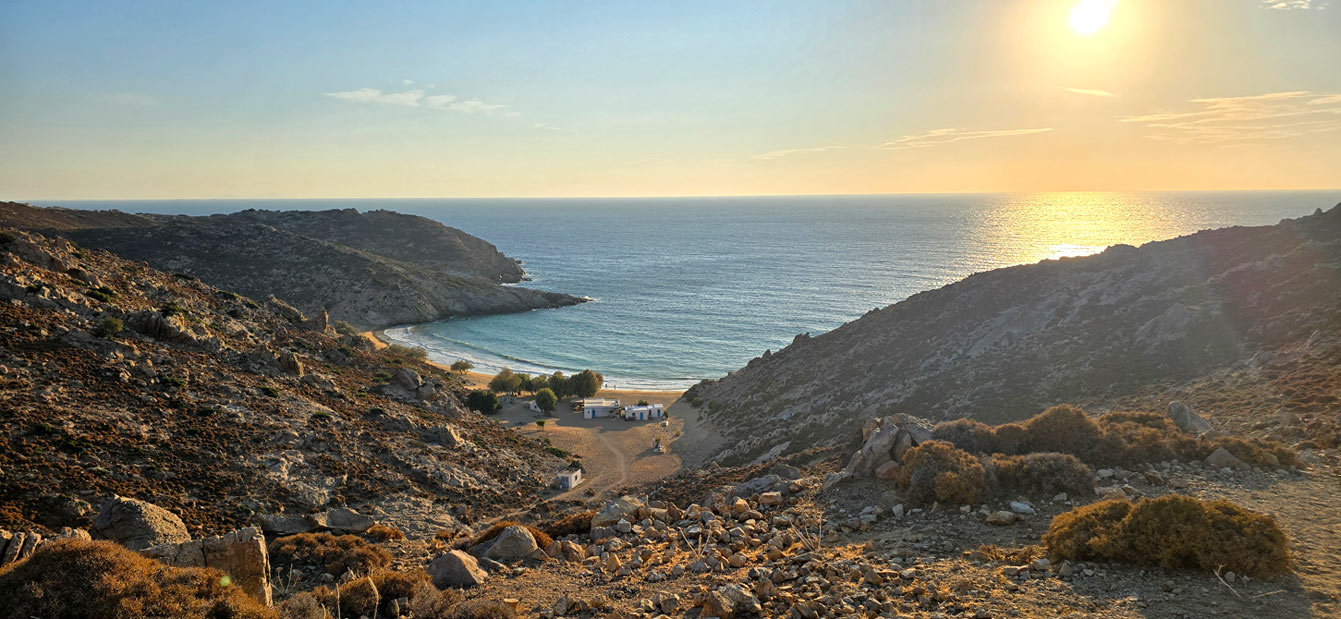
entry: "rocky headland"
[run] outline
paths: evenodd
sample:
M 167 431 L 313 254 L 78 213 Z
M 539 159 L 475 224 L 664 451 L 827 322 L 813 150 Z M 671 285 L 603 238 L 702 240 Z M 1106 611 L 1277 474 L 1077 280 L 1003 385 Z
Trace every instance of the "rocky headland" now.
M 273 295 L 312 315 L 326 310 L 332 320 L 346 321 L 363 330 L 473 315 L 517 312 L 577 304 L 583 300 L 569 295 L 500 284 L 522 280 L 522 267 L 485 241 L 427 219 L 384 211 L 360 213 L 352 209 L 312 212 L 245 211 L 224 216 L 167 216 L 35 207 L 16 203 L 0 203 L 0 225 L 63 236 L 85 247 L 107 250 L 125 259 L 144 262 L 161 271 L 194 276 L 214 286 L 250 297 L 263 298 Z

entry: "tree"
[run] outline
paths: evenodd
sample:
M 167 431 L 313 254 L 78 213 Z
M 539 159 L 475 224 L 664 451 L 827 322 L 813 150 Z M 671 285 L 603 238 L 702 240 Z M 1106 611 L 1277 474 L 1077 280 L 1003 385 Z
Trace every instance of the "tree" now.
M 486 390 L 476 390 L 469 393 L 467 397 L 466 403 L 469 408 L 483 414 L 490 415 L 498 411 L 501 406 L 497 396 L 494 392 Z
M 560 398 L 571 395 L 568 386 L 568 380 L 561 371 L 556 371 L 549 377 L 547 386 Z
M 450 364 L 450 371 L 460 374 L 464 374 L 474 368 L 474 364 L 469 361 L 465 360 L 460 360 Z
M 573 376 L 568 382 L 568 390 L 572 395 L 583 398 L 587 398 L 592 397 L 598 393 L 603 383 L 603 376 L 589 369 L 587 369 Z
M 493 391 L 499 393 L 508 393 L 519 394 L 522 388 L 523 375 L 516 374 L 508 368 L 504 368 L 492 378 L 489 384 L 489 388 Z
M 639 406 L 649 406 L 650 404 L 651 403 L 647 400 L 643 399 L 638 401 L 636 405 Z
M 544 428 L 547 420 L 543 419 L 535 420 L 535 424 L 542 429 Z
M 542 374 L 537 374 L 539 375 L 524 378 L 524 390 L 534 394 L 538 393 L 540 390 L 548 388 L 549 382 L 547 377 Z
M 557 407 L 558 398 L 554 392 L 548 388 L 543 388 L 535 393 L 535 400 L 538 407 L 547 414 L 552 412 Z

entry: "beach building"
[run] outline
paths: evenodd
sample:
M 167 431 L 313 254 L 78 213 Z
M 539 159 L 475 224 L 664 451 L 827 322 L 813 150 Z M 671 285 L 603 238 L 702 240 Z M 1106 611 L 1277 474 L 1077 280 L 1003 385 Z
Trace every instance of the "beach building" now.
M 585 398 L 577 400 L 574 404 L 575 411 L 580 412 L 584 418 L 589 419 L 604 417 L 608 417 L 616 413 L 621 407 L 618 399 Z
M 623 415 L 626 420 L 643 421 L 659 419 L 664 417 L 664 405 L 660 404 L 632 406 L 623 408 Z
M 560 488 L 567 490 L 575 487 L 582 482 L 582 471 L 579 469 L 565 470 L 559 473 L 556 480 Z

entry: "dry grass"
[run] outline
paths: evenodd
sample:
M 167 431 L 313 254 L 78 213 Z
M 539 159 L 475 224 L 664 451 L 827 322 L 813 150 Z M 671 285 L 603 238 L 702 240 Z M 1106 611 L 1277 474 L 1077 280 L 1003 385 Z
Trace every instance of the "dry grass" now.
M 596 515 L 596 511 L 585 511 L 568 514 L 543 524 L 541 529 L 552 538 L 559 538 L 571 535 L 584 535 L 590 531 L 592 518 Z
M 460 600 L 449 595 L 449 603 L 441 603 L 442 595 L 428 583 L 428 575 L 422 571 L 402 572 L 384 570 L 341 584 L 337 589 L 324 586 L 288 599 L 281 607 L 281 616 L 285 619 L 318 619 L 325 616 L 357 617 L 364 616 L 391 616 L 392 604 L 399 598 L 407 598 L 412 601 L 419 596 L 430 596 L 443 613 L 449 610 Z
M 983 544 L 969 554 L 970 558 L 978 561 L 1016 565 L 1026 565 L 1039 558 L 1044 556 L 1044 548 L 1034 545 L 1007 548 L 995 545 Z
M 45 546 L 27 560 L 12 565 L 0 573 L 0 614 L 11 617 L 72 617 L 92 619 L 131 619 L 151 616 L 185 618 L 275 619 L 276 614 L 237 588 L 221 585 L 222 573 L 211 569 L 169 567 L 110 542 L 98 541 L 64 540 Z
M 553 541 L 551 537 L 543 531 L 531 525 L 524 525 L 518 522 L 505 520 L 494 524 L 463 547 L 469 548 L 489 541 L 497 537 L 505 529 L 511 526 L 520 526 L 526 529 L 534 537 L 538 547 L 543 550 L 549 546 Z
M 390 563 L 391 557 L 386 551 L 354 535 L 333 536 L 327 533 L 304 533 L 277 538 L 268 544 L 271 563 L 277 567 L 310 564 L 323 565 L 328 573 L 338 576 L 350 571 L 356 574 L 367 574 L 385 567 Z
M 381 541 L 396 541 L 405 539 L 405 535 L 398 529 L 380 524 L 375 524 L 365 531 L 364 535 L 371 539 Z
M 907 451 L 904 456 L 904 463 L 896 482 L 897 487 L 906 492 L 911 502 L 921 504 L 937 501 L 950 504 L 981 504 L 989 494 L 986 478 L 986 471 L 977 458 L 947 442 L 933 440 L 925 442 Z
M 1056 517 L 1042 540 L 1052 559 L 1097 559 L 1156 565 L 1166 569 L 1189 568 L 1212 571 L 1222 568 L 1257 578 L 1271 577 L 1288 571 L 1290 566 L 1286 537 L 1272 517 L 1252 512 L 1225 501 L 1208 502 L 1177 495 L 1167 495 L 1154 499 L 1144 499 L 1134 505 L 1121 500 L 1104 501 L 1072 510 Z

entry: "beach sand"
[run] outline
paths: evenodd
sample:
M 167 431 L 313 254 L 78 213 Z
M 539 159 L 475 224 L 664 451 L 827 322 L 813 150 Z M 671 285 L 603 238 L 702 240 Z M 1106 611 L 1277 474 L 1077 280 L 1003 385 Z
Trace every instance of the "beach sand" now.
M 699 468 L 720 446 L 723 439 L 701 416 L 701 412 L 680 399 L 682 391 L 661 391 L 602 389 L 597 397 L 614 398 L 629 404 L 642 400 L 667 406 L 668 420 L 664 428 L 659 421 L 631 422 L 613 418 L 585 419 L 572 410 L 570 401 L 562 401 L 551 418 L 532 411 L 524 405 L 530 398 L 503 397 L 504 407 L 491 418 L 507 424 L 522 435 L 548 438 L 553 445 L 579 456 L 586 473 L 586 481 L 576 489 L 556 494 L 554 498 L 599 500 L 614 495 L 623 489 L 654 482 L 688 468 Z M 470 388 L 485 388 L 492 376 L 475 372 L 458 374 Z M 365 332 L 365 336 L 380 349 L 387 345 L 378 332 Z M 667 447 L 664 453 L 655 453 L 652 448 L 658 437 Z M 545 427 L 537 426 L 534 421 L 545 419 Z M 445 365 L 429 362 L 436 367 L 450 371 Z M 586 496 L 588 490 L 595 492 L 595 497 Z

